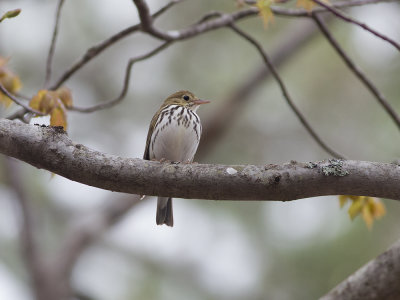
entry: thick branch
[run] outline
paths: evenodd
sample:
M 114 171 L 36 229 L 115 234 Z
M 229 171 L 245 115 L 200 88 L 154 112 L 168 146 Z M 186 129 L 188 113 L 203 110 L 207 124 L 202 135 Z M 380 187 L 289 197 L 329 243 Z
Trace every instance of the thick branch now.
M 280 200 L 285 201 L 316 196 L 342 194 L 366 195 L 400 200 L 400 166 L 395 164 L 355 161 L 327 161 L 314 164 L 303 164 L 294 162 L 283 165 L 267 165 L 263 166 L 245 165 L 222 165 L 162 163 L 138 159 L 124 158 L 95 151 L 71 141 L 63 130 L 57 127 L 43 127 L 24 124 L 20 122 L 3 119 L 0 123 L 0 153 L 17 158 L 39 168 L 43 168 L 77 182 L 113 191 L 137 194 L 221 200 Z
M 337 286 L 320 300 L 338 300 L 342 299 L 355 300 L 359 299 L 368 300 L 378 300 L 382 299 L 389 300 L 395 300 L 399 299 L 400 291 L 400 286 L 399 282 L 400 274 L 400 241 L 397 241 L 392 247 L 364 266 Z

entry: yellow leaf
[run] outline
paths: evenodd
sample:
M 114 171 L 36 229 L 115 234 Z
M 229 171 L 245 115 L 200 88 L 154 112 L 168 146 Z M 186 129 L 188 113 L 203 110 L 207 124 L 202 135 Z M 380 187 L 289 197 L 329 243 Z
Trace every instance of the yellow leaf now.
M 386 211 L 385 207 L 383 203 L 377 199 L 375 200 L 377 201 L 373 201 L 370 205 L 372 214 L 375 219 L 378 219 L 385 215 Z
M 371 212 L 370 207 L 368 205 L 364 205 L 362 208 L 362 217 L 368 228 L 369 229 L 373 228 L 372 227 L 373 222 L 374 222 L 372 213 Z
M 53 91 L 48 91 L 46 90 L 41 99 L 40 105 L 39 108 L 40 111 L 46 114 L 51 113 L 51 112 L 57 105 L 58 95 Z
M 6 66 L 7 61 L 8 63 L 8 59 L 7 59 L 0 57 L 0 82 L 6 90 L 8 90 L 11 94 L 15 94 L 21 87 L 21 83 L 19 77 L 12 73 Z M 11 99 L 4 94 L 0 92 L 0 103 L 7 107 L 13 102 Z
M 73 103 L 72 95 L 71 90 L 65 87 L 62 87 L 56 90 L 58 96 L 61 100 L 66 108 L 68 108 L 72 107 Z
M 256 4 L 254 5 L 258 8 L 259 12 L 260 15 L 264 23 L 264 26 L 267 27 L 269 23 L 274 21 L 274 15 L 270 7 L 273 2 L 273 0 L 257 0 Z
M 39 111 L 43 112 L 41 109 L 41 103 L 44 96 L 48 91 L 46 90 L 39 90 L 37 94 L 33 96 L 31 100 L 30 101 L 29 106 L 34 109 Z
M 351 205 L 348 210 L 349 215 L 352 221 L 357 215 L 359 215 L 363 207 L 364 197 L 361 197 L 360 195 L 359 199 L 355 200 Z
M 64 109 L 62 106 L 57 106 L 59 107 L 55 107 L 51 112 L 50 119 L 50 125 L 53 126 L 62 126 L 65 131 L 67 126 L 66 115 Z

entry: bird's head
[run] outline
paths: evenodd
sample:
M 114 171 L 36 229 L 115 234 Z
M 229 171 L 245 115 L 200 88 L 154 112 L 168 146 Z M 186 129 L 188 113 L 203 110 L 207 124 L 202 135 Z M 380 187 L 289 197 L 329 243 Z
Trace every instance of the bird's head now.
M 170 105 L 177 105 L 185 107 L 194 111 L 196 111 L 199 106 L 199 105 L 208 103 L 211 101 L 206 100 L 202 100 L 198 98 L 192 93 L 188 91 L 179 91 L 169 96 L 164 102 L 162 106 L 163 107 Z

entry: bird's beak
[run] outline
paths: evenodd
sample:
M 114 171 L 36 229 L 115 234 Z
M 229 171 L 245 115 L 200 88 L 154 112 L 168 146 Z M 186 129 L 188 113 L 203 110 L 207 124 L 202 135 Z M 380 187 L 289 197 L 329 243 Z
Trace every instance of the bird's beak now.
M 195 99 L 193 102 L 194 104 L 198 105 L 210 103 L 210 101 L 208 100 Z

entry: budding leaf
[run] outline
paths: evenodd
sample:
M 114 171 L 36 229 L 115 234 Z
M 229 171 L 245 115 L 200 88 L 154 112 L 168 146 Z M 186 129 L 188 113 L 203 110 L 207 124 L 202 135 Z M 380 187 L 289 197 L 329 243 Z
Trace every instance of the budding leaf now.
M 32 98 L 29 104 L 32 108 L 37 110 L 47 115 L 50 115 L 50 126 L 62 126 L 66 131 L 67 125 L 67 108 L 71 108 L 73 103 L 71 91 L 67 87 L 63 87 L 55 91 L 43 90 L 39 90 L 37 94 Z
M 66 131 L 67 124 L 65 107 L 64 109 L 62 106 L 57 106 L 59 107 L 55 107 L 51 112 L 50 119 L 50 125 L 53 126 L 62 126 Z
M 13 10 L 8 11 L 0 18 L 0 22 L 1 22 L 6 19 L 11 18 L 13 18 L 19 15 L 21 11 L 21 9 L 15 9 Z
M 260 15 L 264 23 L 264 26 L 267 27 L 269 23 L 274 21 L 274 15 L 271 9 L 271 4 L 273 4 L 273 0 L 257 0 L 256 4 L 254 5 L 258 8 L 259 12 Z

